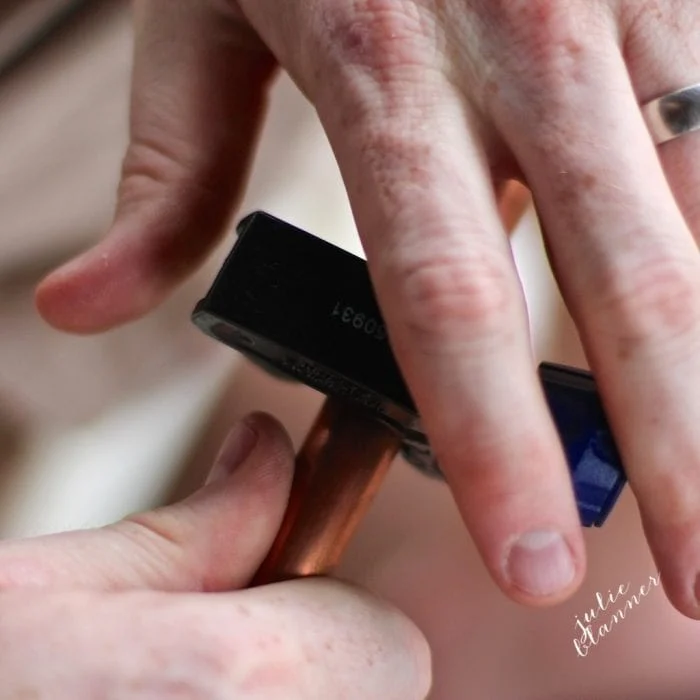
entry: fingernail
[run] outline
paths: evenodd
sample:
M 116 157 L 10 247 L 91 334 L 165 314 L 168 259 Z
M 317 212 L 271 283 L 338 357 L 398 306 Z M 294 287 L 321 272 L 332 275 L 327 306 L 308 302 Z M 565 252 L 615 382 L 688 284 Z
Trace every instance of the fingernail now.
M 225 440 L 207 480 L 207 484 L 224 479 L 237 469 L 248 457 L 256 445 L 258 438 L 258 433 L 247 420 L 243 419 L 232 428 Z
M 506 574 L 513 585 L 530 595 L 541 597 L 552 595 L 566 588 L 575 577 L 575 566 L 569 549 L 561 534 L 551 531 L 533 531 L 520 536 L 513 545 L 508 555 L 506 567 Z

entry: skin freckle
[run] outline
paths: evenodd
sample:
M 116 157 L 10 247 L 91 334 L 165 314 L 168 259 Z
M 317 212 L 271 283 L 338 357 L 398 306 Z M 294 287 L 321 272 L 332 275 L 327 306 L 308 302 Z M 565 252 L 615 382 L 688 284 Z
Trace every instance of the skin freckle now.
M 620 337 L 617 342 L 617 356 L 620 361 L 627 362 L 633 357 L 635 349 L 638 345 L 638 341 L 625 337 Z
M 587 192 L 593 189 L 597 183 L 597 178 L 592 174 L 585 174 L 582 179 L 582 186 Z

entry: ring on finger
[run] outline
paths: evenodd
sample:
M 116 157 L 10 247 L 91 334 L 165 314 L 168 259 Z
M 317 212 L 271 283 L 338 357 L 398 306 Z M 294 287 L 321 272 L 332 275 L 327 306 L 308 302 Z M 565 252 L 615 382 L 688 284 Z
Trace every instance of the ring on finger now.
M 683 135 L 700 129 L 700 83 L 692 85 L 669 93 L 642 105 L 642 113 L 655 143 L 659 145 L 679 137 Z

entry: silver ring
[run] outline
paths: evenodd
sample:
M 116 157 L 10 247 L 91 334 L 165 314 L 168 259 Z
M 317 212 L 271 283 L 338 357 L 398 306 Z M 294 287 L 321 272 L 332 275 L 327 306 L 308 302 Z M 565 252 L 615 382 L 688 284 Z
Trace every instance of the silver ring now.
M 700 83 L 673 92 L 651 101 L 642 107 L 642 113 L 655 143 L 659 145 L 690 132 L 700 129 Z

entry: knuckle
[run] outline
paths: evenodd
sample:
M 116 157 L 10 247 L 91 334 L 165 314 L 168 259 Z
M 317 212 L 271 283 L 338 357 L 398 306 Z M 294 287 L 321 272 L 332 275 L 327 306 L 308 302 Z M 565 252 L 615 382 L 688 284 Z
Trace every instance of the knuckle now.
M 230 696 L 231 688 L 230 676 L 231 658 L 225 656 L 221 643 L 223 635 L 203 634 L 200 630 L 191 627 L 186 637 L 178 634 L 178 639 L 167 641 L 159 640 L 145 646 L 143 655 L 146 662 L 141 677 L 135 682 L 152 692 L 152 696 L 168 700 L 194 700 L 198 698 L 207 698 L 211 700 L 222 700 Z M 161 669 L 179 669 L 176 674 Z
M 448 253 L 443 255 L 433 253 L 428 257 L 421 257 L 402 263 L 396 275 L 402 290 L 404 322 L 419 341 L 442 345 L 450 338 L 475 339 L 496 333 L 501 336 L 514 307 L 514 296 L 511 280 L 511 270 L 505 259 L 490 251 L 475 252 L 473 249 L 467 258 Z
M 206 158 L 201 158 L 195 153 L 185 154 L 182 146 L 167 144 L 161 137 L 149 138 L 143 135 L 131 143 L 123 160 L 118 195 L 119 212 L 140 206 L 144 202 L 158 200 L 168 195 L 175 203 L 193 198 L 216 202 L 216 183 L 222 181 L 219 173 L 209 166 Z
M 354 0 L 350 2 L 328 2 L 320 12 L 321 33 L 323 38 L 322 55 L 327 56 L 330 70 L 345 72 L 359 69 L 369 71 L 380 80 L 399 68 L 423 63 L 431 32 L 426 13 L 422 13 L 415 3 L 395 2 L 391 0 Z
M 662 37 L 673 36 L 678 38 L 678 48 L 682 50 L 691 50 L 696 40 L 696 34 L 687 32 L 688 26 L 693 26 L 695 7 L 691 8 L 685 0 L 644 0 L 637 2 L 623 3 L 619 11 L 620 24 L 624 32 L 624 54 L 628 61 L 632 74 L 636 74 L 636 67 L 647 70 L 652 68 L 649 62 L 654 59 L 648 54 L 647 47 L 653 42 L 663 41 Z
M 134 667 L 134 682 L 151 692 L 148 697 L 184 700 L 203 698 L 210 700 L 222 700 L 238 690 L 239 671 L 249 652 L 248 640 L 236 631 L 241 621 L 231 617 L 228 607 L 224 610 L 218 605 L 206 605 L 194 600 L 175 600 L 149 591 L 133 594 L 131 601 L 138 601 L 140 614 L 135 617 L 131 629 L 138 641 L 138 665 Z M 133 666 L 132 652 L 124 648 L 121 655 L 115 655 L 112 667 L 117 669 L 126 662 Z M 163 629 L 169 630 L 169 634 L 163 635 Z M 118 634 L 124 634 L 120 628 Z
M 154 511 L 132 514 L 117 524 L 110 527 L 112 532 L 117 532 L 128 539 L 136 545 L 146 549 L 153 547 L 159 548 L 165 546 L 178 550 L 182 549 L 189 533 L 185 529 L 186 518 L 173 518 L 166 507 Z
M 581 22 L 587 20 L 588 10 L 582 18 L 581 3 L 573 3 L 568 0 L 499 0 L 492 4 L 491 12 L 497 15 L 508 33 L 514 37 L 516 49 L 522 51 L 534 62 L 542 66 L 559 65 L 563 59 L 569 61 L 577 56 L 585 46 L 585 33 L 581 31 Z
M 132 187 L 139 181 L 144 181 L 154 186 L 161 186 L 179 176 L 185 169 L 179 160 L 169 148 L 158 140 L 141 138 L 131 143 L 124 158 L 122 165 L 122 181 L 120 185 L 120 198 L 127 199 Z
M 243 697 L 289 697 L 290 689 L 302 690 L 307 682 L 305 671 L 308 664 L 303 645 L 294 635 L 285 634 L 283 629 L 274 629 L 268 626 L 260 627 L 252 623 L 246 630 L 245 647 L 242 648 L 240 635 L 229 636 L 227 640 L 211 649 L 221 667 L 227 671 L 229 682 Z M 240 627 L 241 619 L 237 616 L 234 621 Z
M 166 507 L 155 511 L 130 515 L 118 523 L 105 528 L 105 532 L 110 534 L 117 542 L 124 541 L 132 553 L 133 560 L 137 562 L 143 575 L 149 577 L 151 581 L 163 581 L 176 569 L 183 584 L 193 589 L 207 588 L 207 583 L 203 576 L 207 568 L 206 553 L 188 545 L 197 538 L 192 525 L 193 518 L 172 515 Z M 179 508 L 187 508 L 187 503 L 180 503 Z
M 542 479 L 556 454 L 546 436 L 541 435 L 533 421 L 523 418 L 522 410 L 514 414 L 521 422 L 516 439 L 504 434 L 502 423 L 476 412 L 468 426 L 454 432 L 443 448 L 446 454 L 464 455 L 468 445 L 469 460 L 458 469 L 454 470 L 463 485 L 467 507 L 472 513 L 501 512 L 516 513 L 525 512 L 532 507 L 533 499 L 538 497 L 554 483 L 552 476 Z
M 630 345 L 634 346 L 657 338 L 674 339 L 700 327 L 700 279 L 693 265 L 664 256 L 659 256 L 623 274 L 613 272 L 613 280 L 603 287 L 601 304 L 608 319 L 614 319 L 615 325 L 629 352 Z
M 591 63 L 600 61 L 601 38 L 611 33 L 607 28 L 611 21 L 599 7 L 604 3 L 584 3 L 567 0 L 497 0 L 489 4 L 490 22 L 501 33 L 500 44 L 508 46 L 508 51 L 499 59 L 507 64 L 506 79 L 517 74 L 520 88 L 514 92 L 512 106 L 519 112 L 526 110 L 534 112 L 537 119 L 547 121 L 560 112 L 571 112 L 571 90 L 590 81 Z
M 216 628 L 214 621 L 207 617 L 206 623 L 200 622 L 196 625 L 192 625 L 190 631 L 190 641 L 187 646 L 187 653 L 197 662 L 198 670 L 197 675 L 207 679 L 211 685 L 230 689 L 232 679 L 240 662 L 241 650 L 234 642 L 235 637 L 227 634 L 221 630 Z
M 371 185 L 372 191 L 389 217 L 394 219 L 414 209 L 418 197 L 422 198 L 426 192 L 434 192 L 439 181 L 435 173 L 441 173 L 440 177 L 446 177 L 454 164 L 447 163 L 436 150 L 434 145 L 413 134 L 409 126 L 393 123 L 394 129 L 389 130 L 382 128 L 367 130 L 358 149 L 361 155 L 363 165 L 365 182 Z

